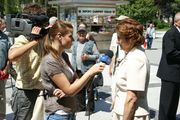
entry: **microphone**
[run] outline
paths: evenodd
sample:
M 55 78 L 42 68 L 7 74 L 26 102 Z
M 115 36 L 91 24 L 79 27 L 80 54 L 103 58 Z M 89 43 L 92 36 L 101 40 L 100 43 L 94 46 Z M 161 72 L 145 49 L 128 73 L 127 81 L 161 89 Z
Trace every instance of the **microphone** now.
M 104 50 L 102 56 L 100 56 L 97 62 L 100 63 L 98 62 L 106 63 L 104 64 L 109 65 L 111 62 L 113 56 L 113 52 L 110 50 Z M 103 77 L 102 73 L 97 73 L 94 77 L 92 83 L 90 83 L 94 85 L 94 87 L 103 86 Z
M 102 62 L 106 64 L 107 65 L 109 65 L 111 62 L 113 55 L 113 51 L 109 50 L 104 51 L 104 54 L 99 58 L 98 62 Z

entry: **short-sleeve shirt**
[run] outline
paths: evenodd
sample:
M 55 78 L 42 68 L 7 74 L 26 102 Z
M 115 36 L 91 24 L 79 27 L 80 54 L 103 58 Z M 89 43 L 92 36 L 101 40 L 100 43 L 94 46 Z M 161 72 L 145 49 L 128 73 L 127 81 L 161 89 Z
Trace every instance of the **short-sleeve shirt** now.
M 112 110 L 118 114 L 123 115 L 125 101 L 126 99 L 128 89 L 129 90 L 135 91 L 139 91 L 140 95 L 137 105 L 138 105 L 135 115 L 136 116 L 148 115 L 149 113 L 148 105 L 147 100 L 147 90 L 149 82 L 150 70 L 150 68 L 149 63 L 144 51 L 142 49 L 136 48 L 132 50 L 131 50 L 121 62 L 117 68 L 116 69 L 115 76 L 116 80 L 116 91 L 115 96 L 116 94 L 114 109 Z
M 39 44 L 35 46 L 31 49 L 28 51 L 23 55 L 16 61 L 16 68 L 17 74 L 16 87 L 22 89 L 26 89 L 30 90 L 35 89 L 40 89 L 42 88 L 40 76 L 40 65 L 42 53 L 42 44 L 39 43 Z M 15 43 L 11 46 L 10 50 L 12 48 L 21 47 L 30 42 L 31 41 L 27 40 L 25 36 L 21 35 L 19 37 L 15 38 Z
M 46 108 L 46 112 L 53 112 L 58 110 L 62 110 L 66 112 L 75 112 L 76 110 L 76 101 L 75 97 L 71 96 L 64 97 L 60 99 L 56 97 L 51 94 L 53 89 L 58 88 L 55 84 L 50 78 L 56 74 L 58 74 L 62 73 L 66 76 L 70 83 L 73 83 L 74 79 L 73 78 L 74 74 L 70 67 L 64 65 L 57 60 L 50 54 L 48 54 L 42 59 L 41 66 L 41 75 L 43 86 L 47 91 L 49 95 L 49 96 L 45 102 Z
M 154 28 L 148 27 L 146 33 L 147 31 L 147 33 L 151 38 L 155 38 L 155 28 L 153 27 Z

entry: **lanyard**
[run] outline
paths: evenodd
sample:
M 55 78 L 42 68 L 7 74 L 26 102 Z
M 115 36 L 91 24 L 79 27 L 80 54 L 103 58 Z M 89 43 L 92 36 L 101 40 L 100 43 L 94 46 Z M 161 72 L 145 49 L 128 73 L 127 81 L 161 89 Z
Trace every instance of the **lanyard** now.
M 116 67 L 119 66 L 119 65 L 127 56 L 129 52 L 125 53 L 125 55 L 121 60 L 117 60 L 119 59 L 117 58 L 119 53 L 119 50 L 117 45 L 117 52 L 116 53 L 114 66 L 113 71 L 113 76 L 116 70 Z

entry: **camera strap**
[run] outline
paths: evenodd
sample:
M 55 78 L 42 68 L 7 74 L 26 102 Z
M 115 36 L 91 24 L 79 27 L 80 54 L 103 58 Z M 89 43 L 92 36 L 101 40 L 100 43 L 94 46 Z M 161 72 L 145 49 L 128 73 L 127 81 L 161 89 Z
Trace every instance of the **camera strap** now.
M 116 66 L 117 68 L 124 59 L 125 61 L 125 59 L 127 56 L 129 52 L 125 53 L 124 57 L 121 59 L 116 58 L 115 61 L 113 74 L 114 75 L 116 70 Z
M 119 52 L 119 46 L 117 45 L 115 57 L 115 60 L 113 70 L 113 75 L 114 75 L 116 67 L 117 59 Z

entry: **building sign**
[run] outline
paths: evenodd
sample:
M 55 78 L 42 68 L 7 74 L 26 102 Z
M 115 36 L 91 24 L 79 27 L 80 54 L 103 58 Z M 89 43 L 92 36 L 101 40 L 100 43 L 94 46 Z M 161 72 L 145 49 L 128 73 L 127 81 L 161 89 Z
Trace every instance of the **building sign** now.
M 82 7 L 78 7 L 78 11 L 76 12 L 78 12 L 78 16 L 85 16 L 83 15 L 89 16 L 87 15 L 92 16 L 96 15 L 97 17 L 97 15 L 100 16 L 115 16 L 116 14 L 116 9 L 114 8 L 92 8 Z
M 50 4 L 64 4 L 73 3 L 71 4 L 77 3 L 75 4 L 79 3 L 78 4 L 80 3 L 87 4 L 91 3 L 96 4 L 108 4 L 106 3 L 111 4 L 115 4 L 113 5 L 118 4 L 123 4 L 123 3 L 127 4 L 127 1 L 123 0 L 125 1 L 115 0 L 52 0 L 47 2 Z

